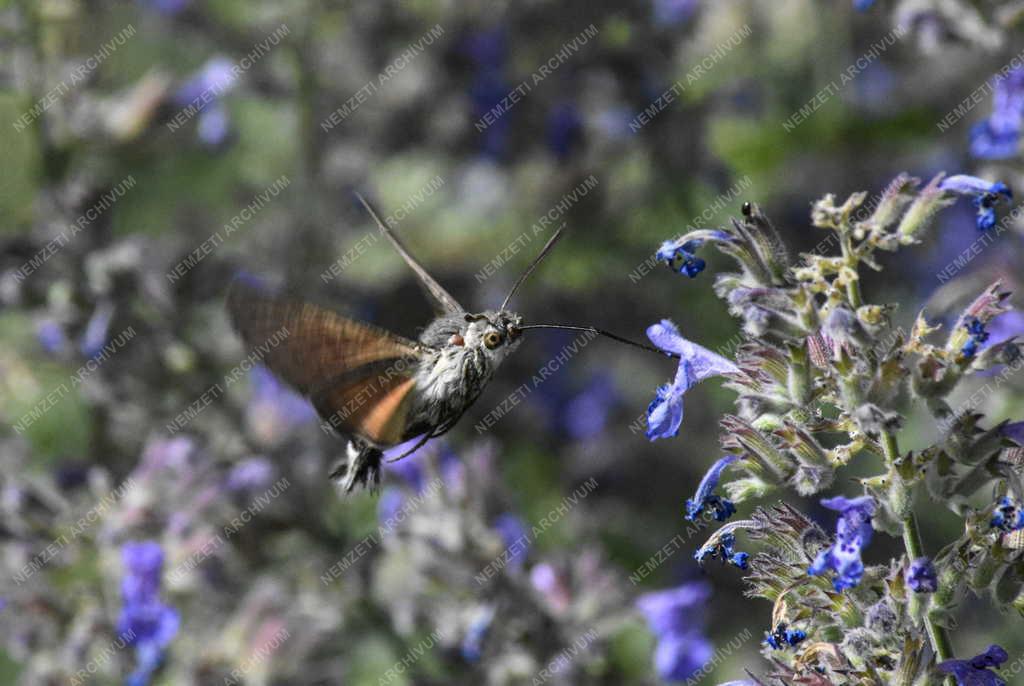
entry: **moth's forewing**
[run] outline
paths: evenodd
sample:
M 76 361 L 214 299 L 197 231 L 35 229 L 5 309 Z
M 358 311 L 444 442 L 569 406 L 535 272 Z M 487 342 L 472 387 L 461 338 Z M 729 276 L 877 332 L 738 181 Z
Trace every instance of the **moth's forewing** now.
M 228 292 L 227 306 L 233 324 L 247 345 L 260 355 L 263 364 L 298 391 L 310 397 L 322 417 L 341 433 L 360 437 L 379 444 L 398 443 L 404 429 L 416 365 L 422 353 L 417 344 L 378 327 L 354 320 L 318 306 L 277 297 L 242 281 L 235 281 Z

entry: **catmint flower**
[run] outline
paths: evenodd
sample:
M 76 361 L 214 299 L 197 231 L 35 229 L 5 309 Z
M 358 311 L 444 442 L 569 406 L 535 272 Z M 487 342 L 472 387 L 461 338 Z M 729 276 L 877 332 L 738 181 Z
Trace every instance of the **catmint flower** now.
M 702 565 L 706 559 L 720 557 L 723 564 L 727 562 L 741 569 L 746 569 L 748 565 L 749 554 L 745 552 L 734 552 L 735 536 L 732 532 L 721 535 L 697 550 L 694 555 L 695 560 Z
M 702 626 L 709 590 L 705 583 L 688 582 L 676 588 L 644 594 L 637 599 L 636 606 L 646 618 L 651 631 L 658 641 L 654 656 L 655 668 L 661 678 L 667 681 L 681 681 L 688 678 L 710 660 L 713 654 L 713 646 L 703 635 Z
M 103 303 L 97 306 L 86 325 L 79 347 L 81 354 L 85 357 L 90 359 L 95 357 L 102 351 L 108 340 L 108 331 L 114 312 L 114 307 L 109 303 Z
M 996 80 L 994 87 L 992 113 L 988 118 L 975 125 L 970 132 L 970 151 L 973 156 L 984 159 L 1003 159 L 1016 156 L 1019 152 L 1022 123 L 1024 116 L 1024 68 L 1019 68 Z
M 52 355 L 56 355 L 60 354 L 67 349 L 68 341 L 66 334 L 60 324 L 51 319 L 47 319 L 40 322 L 36 331 L 38 342 L 45 352 Z
M 740 370 L 729 360 L 682 337 L 674 324 L 667 319 L 648 327 L 647 336 L 659 349 L 681 355 L 674 382 L 658 387 L 655 400 L 650 403 L 647 412 L 648 428 L 646 434 L 650 440 L 674 436 L 678 433 L 683 417 L 683 394 L 699 382 L 712 376 L 735 373 Z
M 936 570 L 931 560 L 926 557 L 920 557 L 913 561 L 910 565 L 906 575 L 907 585 L 916 593 L 934 593 L 938 588 L 938 582 Z
M 529 535 L 523 522 L 520 518 L 508 513 L 498 516 L 493 525 L 494 530 L 500 535 L 506 547 L 511 553 L 508 566 L 514 568 L 521 568 L 524 562 L 528 551 L 527 546 L 520 543 L 529 541 Z
M 691 278 L 695 277 L 706 268 L 706 262 L 695 255 L 697 249 L 701 247 L 703 240 L 693 239 L 680 243 L 670 240 L 663 243 L 656 252 L 656 258 L 664 262 L 672 269 Z
M 722 471 L 729 465 L 737 461 L 739 457 L 731 454 L 716 461 L 705 475 L 699 485 L 694 498 L 686 500 L 686 513 L 685 518 L 690 521 L 695 521 L 706 507 L 713 511 L 715 520 L 722 522 L 726 521 L 736 510 L 734 504 L 728 499 L 712 493 L 719 481 Z
M 1010 532 L 1024 529 L 1024 509 L 1018 508 L 1010 497 L 1004 496 L 999 499 L 990 522 L 990 527 L 999 529 L 1004 532 Z
M 143 686 L 149 682 L 150 678 L 159 665 L 166 647 L 177 633 L 179 625 L 179 616 L 176 610 L 162 603 L 159 598 L 160 580 L 163 564 L 163 551 L 158 543 L 151 541 L 124 544 L 122 548 L 122 560 L 125 571 L 122 580 L 122 607 L 118 623 L 118 631 L 135 649 L 137 664 L 136 669 L 127 679 L 127 686 Z
M 974 205 L 977 209 L 977 216 L 976 221 L 978 229 L 984 231 L 992 228 L 996 223 L 995 206 L 1001 197 L 1005 198 L 1008 203 L 1012 198 L 1012 192 L 1006 184 L 1001 182 L 991 183 L 977 177 L 966 175 L 955 175 L 946 178 L 938 185 L 941 190 L 971 197 Z
M 997 668 L 1008 659 L 1008 654 L 1002 647 L 992 644 L 985 652 L 967 660 L 952 659 L 941 662 L 936 667 L 940 672 L 952 675 L 956 680 L 958 686 L 1006 686 L 1006 682 L 993 672 L 989 671 L 989 667 Z
M 805 631 L 797 629 L 790 629 L 785 622 L 780 622 L 772 632 L 766 632 L 765 644 L 776 650 L 780 650 L 790 647 L 794 647 L 806 639 L 807 635 Z
M 870 522 L 875 509 L 875 503 L 871 495 L 852 499 L 839 496 L 821 501 L 822 506 L 840 513 L 836 531 L 836 542 L 829 548 L 820 552 L 808 570 L 809 575 L 819 575 L 830 569 L 834 570 L 837 575 L 833 582 L 836 592 L 856 586 L 862 577 L 864 569 L 861 557 L 861 550 L 869 543 L 873 531 Z
M 967 330 L 970 337 L 961 350 L 961 354 L 967 358 L 973 357 L 981 344 L 985 343 L 989 338 L 989 334 L 985 328 L 985 324 L 977 318 L 973 318 L 963 325 Z

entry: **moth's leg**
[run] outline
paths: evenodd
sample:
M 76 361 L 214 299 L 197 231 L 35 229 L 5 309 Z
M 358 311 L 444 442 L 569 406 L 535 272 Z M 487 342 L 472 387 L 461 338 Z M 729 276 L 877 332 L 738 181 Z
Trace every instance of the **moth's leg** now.
M 375 490 L 379 487 L 383 451 L 359 439 L 351 439 L 347 444 L 345 459 L 333 469 L 329 476 L 341 489 L 348 493 L 352 492 L 358 484 Z

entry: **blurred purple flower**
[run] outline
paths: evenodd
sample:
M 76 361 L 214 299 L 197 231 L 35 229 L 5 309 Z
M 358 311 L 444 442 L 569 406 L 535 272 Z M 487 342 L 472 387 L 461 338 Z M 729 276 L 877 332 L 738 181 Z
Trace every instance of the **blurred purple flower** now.
M 656 24 L 665 27 L 672 27 L 689 20 L 699 6 L 699 0 L 652 0 L 653 17 Z
M 714 646 L 703 636 L 703 619 L 707 613 L 706 602 L 710 592 L 706 584 L 691 581 L 673 589 L 644 594 L 636 600 L 637 607 L 645 617 L 652 632 L 658 641 L 654 657 L 655 667 L 661 678 L 667 681 L 681 681 L 687 679 L 711 659 Z
M 1011 310 L 997 316 L 990 321 L 987 326 L 987 331 L 989 335 L 987 345 L 994 345 L 1005 341 L 1015 336 L 1019 336 L 1024 337 L 1024 313 L 1019 310 Z
M 620 398 L 611 377 L 606 374 L 599 374 L 589 382 L 585 388 L 568 402 L 562 417 L 564 427 L 570 437 L 578 441 L 595 438 L 604 430 L 611 410 Z
M 235 465 L 230 471 L 227 477 L 226 486 L 229 491 L 255 491 L 266 488 L 273 479 L 276 471 L 272 463 L 266 457 L 256 456 L 244 460 Z
M 478 121 L 497 108 L 508 95 L 511 87 L 504 74 L 507 55 L 507 40 L 504 28 L 500 26 L 492 29 L 471 34 L 464 42 L 464 51 L 476 67 L 469 90 L 470 99 L 473 104 L 473 120 Z M 483 122 L 487 125 L 482 131 L 481 151 L 490 157 L 499 158 L 504 154 L 510 126 L 508 111 L 494 111 L 491 121 Z
M 378 520 L 381 525 L 385 525 L 391 521 L 400 510 L 405 501 L 405 496 L 401 489 L 394 487 L 389 487 L 384 489 L 379 499 L 377 508 Z
M 1008 654 L 1002 647 L 992 644 L 985 652 L 967 660 L 952 659 L 941 662 L 936 667 L 942 673 L 953 675 L 956 680 L 958 686 L 1007 686 L 1005 682 L 996 674 L 988 670 L 989 666 L 997 668 L 1008 659 Z
M 874 4 L 875 0 L 853 0 L 853 6 L 855 10 L 862 12 L 869 10 Z
M 122 580 L 122 607 L 118 623 L 118 630 L 128 644 L 135 647 L 137 665 L 135 671 L 127 679 L 128 686 L 143 686 L 149 682 L 150 678 L 159 665 L 166 647 L 177 633 L 179 625 L 179 616 L 176 610 L 162 603 L 159 597 L 163 559 L 163 551 L 158 543 L 151 541 L 126 543 L 122 548 L 122 562 L 124 569 Z
M 921 557 L 914 560 L 909 566 L 906 576 L 908 586 L 916 593 L 934 593 L 938 587 L 938 583 L 937 574 L 934 565 L 930 559 L 926 557 Z
M 840 513 L 836 533 L 836 541 L 831 547 L 820 552 L 808 570 L 808 574 L 813 576 L 821 574 L 830 569 L 838 573 L 832 584 L 837 592 L 856 586 L 860 581 L 864 569 L 861 557 L 861 551 L 870 541 L 873 531 L 870 521 L 875 509 L 875 502 L 871 496 L 864 496 L 852 499 L 838 496 L 820 501 L 823 506 Z
M 44 351 L 49 354 L 54 355 L 58 355 L 64 352 L 67 348 L 69 341 L 61 325 L 54 320 L 50 319 L 44 319 L 37 325 L 37 339 Z
M 686 519 L 694 522 L 706 507 L 712 510 L 717 521 L 726 521 L 736 510 L 732 502 L 713 493 L 719 481 L 722 471 L 740 458 L 734 455 L 727 455 L 716 461 L 706 473 L 699 485 L 694 498 L 686 500 Z
M 436 454 L 439 443 L 432 441 L 428 441 L 418 450 L 394 462 L 387 461 L 401 456 L 418 444 L 422 437 L 419 436 L 392 447 L 384 451 L 385 465 L 386 470 L 393 472 L 418 492 L 423 488 L 424 482 L 423 460 L 428 459 L 431 455 Z
M 576 106 L 569 102 L 563 102 L 554 106 L 548 113 L 546 125 L 546 140 L 548 149 L 552 152 L 559 161 L 565 161 L 582 140 L 583 134 L 583 121 Z
M 153 440 L 146 444 L 140 466 L 140 471 L 145 472 L 168 469 L 175 471 L 184 471 L 188 466 L 189 459 L 196 447 L 194 439 L 188 436 L 176 436 L 167 439 L 161 438 Z
M 941 190 L 970 197 L 977 210 L 976 222 L 978 229 L 984 231 L 992 228 L 996 223 L 995 206 L 1000 198 L 1004 198 L 1009 202 L 1012 198 L 1012 192 L 1006 184 L 1001 182 L 995 182 L 991 183 L 977 177 L 966 175 L 954 175 L 943 179 L 939 186 Z
M 114 313 L 114 308 L 112 304 L 104 302 L 97 305 L 87 324 L 79 346 L 81 354 L 87 358 L 92 359 L 102 351 L 108 340 L 109 327 Z
M 674 383 L 658 387 L 655 400 L 649 405 L 647 412 L 648 429 L 646 433 L 650 440 L 675 436 L 678 432 L 683 416 L 683 395 L 696 384 L 712 376 L 739 372 L 738 368 L 725 358 L 683 338 L 674 324 L 666 319 L 646 329 L 648 337 L 659 349 L 681 355 Z
M 310 421 L 316 417 L 316 412 L 308 400 L 288 388 L 263 366 L 254 366 L 251 372 L 252 392 L 246 410 L 247 424 L 260 440 L 269 444 L 275 443 L 296 427 Z
M 209 60 L 174 93 L 173 100 L 179 108 L 192 107 L 198 112 L 197 135 L 204 144 L 211 147 L 219 146 L 226 141 L 230 128 L 227 112 L 221 99 L 237 85 L 238 79 L 235 65 L 226 57 L 216 57 Z
M 1024 117 L 1024 68 L 1018 68 L 995 80 L 992 111 L 989 117 L 973 126 L 969 134 L 971 155 L 982 159 L 1004 159 L 1016 156 L 1019 152 L 1022 121 Z
M 530 569 L 530 580 L 532 585 L 545 599 L 555 612 L 564 612 L 571 604 L 571 595 L 566 583 L 552 564 L 545 562 L 541 562 Z
M 169 16 L 173 16 L 179 13 L 185 9 L 191 4 L 191 0 L 139 0 L 139 4 L 148 9 Z
M 508 566 L 517 569 L 522 567 L 528 552 L 529 534 L 522 519 L 510 513 L 504 513 L 496 518 L 493 524 L 494 530 L 498 532 L 504 542 L 505 548 L 509 550 L 510 554 Z
M 482 645 L 494 616 L 494 607 L 488 606 L 478 609 L 464 636 L 459 649 L 464 659 L 469 662 L 478 662 L 482 654 Z
M 1024 421 L 1005 424 L 1001 429 L 1001 433 L 1005 436 L 1016 442 L 1019 446 L 1024 446 Z
M 1018 508 L 1012 499 L 1007 496 L 1003 496 L 997 503 L 990 522 L 990 527 L 999 529 L 1004 532 L 1008 533 L 1019 530 L 1024 529 L 1024 509 Z

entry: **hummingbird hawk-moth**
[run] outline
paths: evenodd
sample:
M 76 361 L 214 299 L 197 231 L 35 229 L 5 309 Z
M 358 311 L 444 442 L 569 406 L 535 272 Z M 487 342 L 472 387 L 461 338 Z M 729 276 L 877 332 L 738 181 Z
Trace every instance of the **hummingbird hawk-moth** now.
M 428 440 L 446 433 L 478 398 L 502 361 L 519 345 L 524 330 L 554 328 L 588 331 L 666 355 L 672 355 L 593 327 L 546 324 L 523 325 L 523 316 L 506 309 L 513 295 L 560 238 L 564 224 L 553 235 L 515 283 L 498 309 L 470 314 L 415 259 L 362 196 L 356 194 L 380 230 L 413 271 L 439 313 L 415 341 L 315 305 L 274 295 L 246 279 L 235 279 L 228 292 L 227 307 L 233 325 L 248 347 L 255 347 L 283 329 L 289 334 L 262 359 L 268 368 L 311 401 L 321 418 L 348 440 L 345 461 L 329 474 L 348 493 L 358 485 L 378 485 L 384 449 L 419 437 L 417 444 L 394 460 L 410 455 Z

